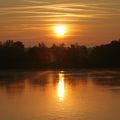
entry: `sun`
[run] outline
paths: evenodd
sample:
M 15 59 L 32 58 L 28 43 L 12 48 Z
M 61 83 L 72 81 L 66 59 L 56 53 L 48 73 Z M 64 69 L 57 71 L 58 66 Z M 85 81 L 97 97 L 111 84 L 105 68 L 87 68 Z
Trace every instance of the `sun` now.
M 55 34 L 60 37 L 63 37 L 65 35 L 66 31 L 66 26 L 64 25 L 56 25 L 54 31 L 55 29 Z

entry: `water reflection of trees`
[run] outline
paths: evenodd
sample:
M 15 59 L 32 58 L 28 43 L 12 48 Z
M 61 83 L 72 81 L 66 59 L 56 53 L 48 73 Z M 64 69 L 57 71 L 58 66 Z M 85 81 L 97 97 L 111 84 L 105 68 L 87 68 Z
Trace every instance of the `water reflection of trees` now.
M 20 72 L 21 71 L 15 72 L 16 71 L 10 72 L 2 72 L 1 70 L 0 75 L 0 88 L 1 90 L 5 89 L 8 94 L 16 94 L 24 92 L 26 85 L 30 87 L 32 88 L 30 89 L 38 88 L 42 88 L 42 90 L 48 90 L 47 86 L 51 85 L 54 87 L 56 87 L 58 85 L 59 81 L 59 71 L 44 71 L 38 72 L 38 71 Z M 98 85 L 103 87 L 106 86 L 114 86 L 112 87 L 120 86 L 120 72 L 114 71 L 115 72 L 111 71 L 88 71 L 90 72 L 86 71 L 82 72 L 82 71 L 68 71 L 61 73 L 64 74 L 64 84 L 68 86 L 73 88 L 79 85 L 86 87 L 89 83 L 89 81 L 92 81 L 92 84 Z
M 31 73 L 27 72 L 22 72 L 18 71 L 20 72 L 12 71 L 1 71 L 0 74 L 0 89 L 5 89 L 8 94 L 18 94 L 19 92 L 19 94 L 23 92 L 25 88 L 25 83 L 26 79 L 31 77 L 33 73 L 29 72 Z
M 33 72 L 16 72 L 12 71 L 14 72 L 1 72 L 0 75 L 0 89 L 1 89 L 5 88 L 8 93 L 12 93 L 15 92 L 13 93 L 17 92 L 16 93 L 24 91 L 25 87 L 25 84 L 27 80 L 27 84 L 32 88 L 41 88 L 45 90 L 47 89 L 46 85 L 52 84 L 53 86 L 57 86 L 57 85 L 59 81 L 59 71 L 51 71 L 35 72 L 37 71 Z M 65 84 L 69 84 L 67 85 L 74 87 L 78 84 L 84 84 L 84 86 L 87 82 L 86 76 L 84 74 L 83 76 L 78 74 L 75 74 L 75 75 L 71 73 L 64 73 L 64 80 Z
M 80 84 L 81 85 L 86 86 L 88 81 L 88 77 L 87 73 L 79 74 L 81 73 L 74 73 L 70 72 L 72 73 L 66 73 L 65 76 L 65 83 L 69 84 L 69 86 L 74 87 L 75 87 Z
M 120 74 L 118 75 L 114 75 L 116 76 L 111 75 L 101 76 L 102 75 L 96 76 L 93 77 L 93 82 L 98 85 L 105 86 L 120 86 Z
M 98 72 L 98 71 L 91 72 L 89 75 L 92 79 L 95 84 L 103 86 L 120 86 L 120 72 L 118 71 L 110 71 L 106 70 L 106 71 L 101 70 L 101 71 Z

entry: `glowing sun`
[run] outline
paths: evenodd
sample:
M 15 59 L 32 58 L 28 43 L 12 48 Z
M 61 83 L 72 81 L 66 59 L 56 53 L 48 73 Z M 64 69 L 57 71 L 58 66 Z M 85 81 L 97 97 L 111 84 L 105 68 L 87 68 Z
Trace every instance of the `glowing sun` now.
M 54 31 L 55 29 L 55 34 L 60 37 L 64 36 L 66 32 L 66 26 L 62 25 L 56 25 Z

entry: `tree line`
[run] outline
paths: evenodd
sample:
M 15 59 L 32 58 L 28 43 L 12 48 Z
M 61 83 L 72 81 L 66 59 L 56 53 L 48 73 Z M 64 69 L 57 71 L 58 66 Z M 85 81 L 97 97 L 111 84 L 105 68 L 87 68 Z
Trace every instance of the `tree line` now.
M 0 43 L 0 69 L 34 69 L 58 68 L 104 68 L 119 68 L 120 66 L 120 40 L 115 40 L 108 44 L 96 46 L 91 48 L 88 48 L 88 47 L 76 44 L 72 44 L 69 46 L 65 46 L 65 44 L 61 44 L 59 45 L 53 44 L 52 46 L 48 47 L 43 43 L 40 43 L 36 46 L 26 48 L 22 42 L 20 41 L 19 41 L 8 40 L 3 43 Z

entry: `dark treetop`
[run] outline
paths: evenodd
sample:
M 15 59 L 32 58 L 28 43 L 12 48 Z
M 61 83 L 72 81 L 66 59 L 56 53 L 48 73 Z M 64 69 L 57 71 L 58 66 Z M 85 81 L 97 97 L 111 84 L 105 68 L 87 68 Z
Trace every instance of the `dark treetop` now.
M 39 69 L 46 68 L 44 69 L 51 68 L 97 68 L 120 68 L 120 40 L 115 40 L 108 44 L 104 45 L 96 46 L 92 48 L 88 48 L 84 46 L 81 46 L 77 44 L 72 44 L 68 47 L 67 47 L 63 44 L 59 45 L 59 46 L 54 44 L 50 47 L 47 47 L 44 43 L 40 43 L 36 46 L 25 48 L 23 43 L 19 41 L 15 42 L 11 40 L 9 40 L 3 43 L 0 43 L 0 69 Z

